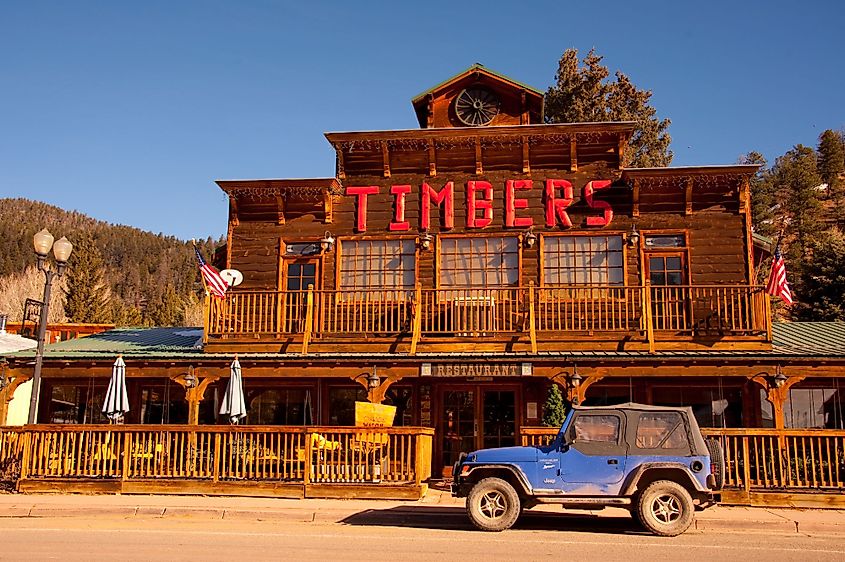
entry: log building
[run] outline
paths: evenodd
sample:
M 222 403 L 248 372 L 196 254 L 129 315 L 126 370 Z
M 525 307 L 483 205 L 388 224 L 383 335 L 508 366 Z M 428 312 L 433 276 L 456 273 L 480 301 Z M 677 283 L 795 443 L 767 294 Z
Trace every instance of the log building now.
M 702 427 L 843 427 L 841 382 L 845 360 L 845 328 L 839 323 L 773 324 L 765 288 L 754 283 L 760 250 L 751 229 L 749 179 L 758 168 L 752 165 L 627 168 L 626 148 L 636 125 L 631 122 L 545 124 L 542 92 L 476 64 L 412 100 L 420 129 L 326 133 L 337 160 L 333 178 L 226 180 L 216 182 L 229 198 L 228 237 L 223 266 L 241 271 L 245 280 L 222 299 L 208 298 L 203 329 L 116 330 L 48 347 L 39 420 L 54 423 L 96 422 L 114 356 L 120 352 L 126 360 L 133 408 L 127 421 L 138 423 L 220 423 L 215 414 L 233 356 L 240 357 L 249 408 L 248 424 L 307 425 L 352 425 L 356 399 L 389 403 L 398 407 L 396 424 L 435 427 L 433 470 L 445 475 L 461 450 L 519 444 L 522 427 L 540 425 L 550 384 L 560 384 L 571 402 L 606 404 L 629 401 L 693 407 Z M 9 358 L 9 374 L 24 380 L 31 372 L 31 354 Z

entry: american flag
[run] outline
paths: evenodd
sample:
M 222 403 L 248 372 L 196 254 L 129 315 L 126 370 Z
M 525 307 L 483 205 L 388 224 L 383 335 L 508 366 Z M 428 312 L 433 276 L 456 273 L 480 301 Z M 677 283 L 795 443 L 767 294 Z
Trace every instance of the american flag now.
M 784 259 L 781 253 L 778 245 L 775 250 L 772 266 L 766 290 L 768 294 L 779 297 L 788 305 L 792 305 L 793 301 L 792 294 L 787 281 L 787 273 Z
M 205 262 L 196 245 L 194 245 L 194 248 L 201 273 L 207 288 L 211 295 L 220 298 L 224 298 L 229 285 L 221 276 L 217 269 Z

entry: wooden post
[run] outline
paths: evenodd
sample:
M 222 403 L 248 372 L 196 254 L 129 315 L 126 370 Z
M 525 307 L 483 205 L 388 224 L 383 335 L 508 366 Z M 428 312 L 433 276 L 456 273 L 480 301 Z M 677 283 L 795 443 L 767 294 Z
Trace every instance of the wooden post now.
M 531 350 L 532 354 L 536 354 L 538 350 L 536 328 L 535 303 L 535 290 L 534 281 L 532 280 L 529 284 L 528 294 L 529 296 L 528 318 L 529 322 L 529 334 L 531 345 Z
M 654 330 L 652 313 L 651 292 L 651 287 L 650 282 L 646 280 L 643 290 L 643 296 L 642 301 L 643 313 L 648 344 L 648 349 L 649 353 L 655 353 Z
M 746 499 L 750 499 L 750 463 L 748 441 L 748 436 L 744 435 L 742 438 L 743 470 L 743 487 L 746 495 Z
M 32 432 L 28 430 L 23 430 L 21 433 L 21 439 L 23 440 L 21 466 L 21 470 L 17 485 L 17 491 L 20 491 L 20 482 L 28 477 L 30 465 L 31 449 L 31 438 Z
M 409 352 L 410 355 L 415 355 L 418 343 L 419 343 L 421 335 L 421 324 L 422 316 L 421 312 L 422 308 L 422 293 L 421 284 L 417 281 L 415 288 L 415 292 L 413 306 L 413 320 L 412 339 Z
M 768 343 L 773 341 L 772 328 L 771 301 L 767 293 L 763 292 L 764 308 L 767 339 Z
M 311 483 L 312 461 L 313 450 L 312 441 L 312 433 L 306 428 L 305 435 L 305 451 L 303 483 L 304 487 L 304 493 L 305 497 L 308 497 L 308 487 Z
M 302 345 L 302 355 L 307 355 L 308 350 L 308 346 L 310 342 L 311 334 L 313 327 L 314 292 L 314 285 L 309 283 L 306 301 L 306 314 Z
M 785 423 L 783 406 L 789 395 L 789 391 L 791 387 L 805 379 L 805 376 L 789 376 L 779 387 L 773 377 L 769 377 L 762 375 L 751 377 L 751 380 L 763 387 L 766 392 L 766 398 L 772 404 L 775 429 L 785 429 Z M 780 436 L 781 441 L 784 436 Z
M 131 454 L 130 456 L 131 448 L 131 433 L 128 431 L 124 431 L 123 436 L 122 464 L 121 471 L 121 480 L 124 481 L 128 480 L 129 476 L 130 464 Z
M 203 330 L 203 344 L 207 344 L 209 335 L 210 319 L 211 313 L 210 306 L 211 308 L 210 294 L 206 291 L 204 298 Z M 231 245 L 231 242 L 228 244 Z

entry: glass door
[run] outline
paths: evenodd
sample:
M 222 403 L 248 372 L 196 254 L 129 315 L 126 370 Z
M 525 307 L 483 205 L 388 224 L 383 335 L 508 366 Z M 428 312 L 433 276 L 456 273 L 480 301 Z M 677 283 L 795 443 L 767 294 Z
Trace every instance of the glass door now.
M 284 259 L 283 264 L 283 270 L 284 274 L 283 285 L 285 292 L 280 298 L 281 309 L 279 322 L 284 333 L 297 332 L 304 330 L 306 310 L 306 298 L 308 287 L 312 285 L 314 289 L 319 289 L 319 259 L 308 259 L 298 258 L 296 259 Z
M 476 401 L 477 391 L 473 389 L 445 389 L 443 393 L 441 425 L 442 445 L 442 464 L 445 472 L 451 474 L 451 468 L 456 461 L 461 452 L 469 452 L 476 449 L 476 438 L 478 426 L 476 419 Z
M 516 446 L 516 392 L 512 390 L 484 390 L 483 395 L 482 448 L 490 448 Z
M 655 330 L 682 331 L 689 329 L 687 325 L 687 311 L 686 270 L 684 253 L 661 253 L 646 253 L 647 275 L 651 285 L 652 313 Z

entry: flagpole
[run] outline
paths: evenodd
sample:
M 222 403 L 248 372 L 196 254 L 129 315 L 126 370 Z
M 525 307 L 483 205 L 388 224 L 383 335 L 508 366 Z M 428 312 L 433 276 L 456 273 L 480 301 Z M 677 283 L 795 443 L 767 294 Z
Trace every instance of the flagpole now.
M 202 284 L 207 298 L 210 294 L 210 291 L 204 275 L 201 273 L 200 277 L 201 277 Z M 192 245 L 195 250 L 195 252 L 199 252 L 196 244 L 195 239 L 192 238 L 191 241 Z

